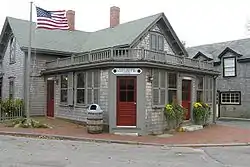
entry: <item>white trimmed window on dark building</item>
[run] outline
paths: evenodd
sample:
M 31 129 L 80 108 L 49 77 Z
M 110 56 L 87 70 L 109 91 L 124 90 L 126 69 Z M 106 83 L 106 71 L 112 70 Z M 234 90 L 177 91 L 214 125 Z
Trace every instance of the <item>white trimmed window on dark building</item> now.
M 235 77 L 236 75 L 236 57 L 229 57 L 227 58 L 223 58 L 223 76 L 226 77 Z
M 241 103 L 241 92 L 239 91 L 228 91 L 226 92 L 220 92 L 220 96 L 221 104 L 224 105 L 240 105 Z

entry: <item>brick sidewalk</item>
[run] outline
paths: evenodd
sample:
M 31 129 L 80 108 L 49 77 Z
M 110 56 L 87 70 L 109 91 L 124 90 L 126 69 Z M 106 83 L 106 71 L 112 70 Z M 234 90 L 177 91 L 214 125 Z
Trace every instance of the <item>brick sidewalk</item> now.
M 222 125 L 213 125 L 204 129 L 198 131 L 190 132 L 179 132 L 174 134 L 173 136 L 164 138 L 165 137 L 149 136 L 124 136 L 104 133 L 102 134 L 88 134 L 84 126 L 74 124 L 63 120 L 57 119 L 50 119 L 52 120 L 47 120 L 49 125 L 53 127 L 52 129 L 36 129 L 14 128 L 10 128 L 0 125 L 0 132 L 7 132 L 30 133 L 38 133 L 42 135 L 58 135 L 82 138 L 96 139 L 107 140 L 113 140 L 126 141 L 147 143 L 162 144 L 217 144 L 238 143 L 245 143 L 250 142 L 250 129 L 245 129 L 241 128 Z

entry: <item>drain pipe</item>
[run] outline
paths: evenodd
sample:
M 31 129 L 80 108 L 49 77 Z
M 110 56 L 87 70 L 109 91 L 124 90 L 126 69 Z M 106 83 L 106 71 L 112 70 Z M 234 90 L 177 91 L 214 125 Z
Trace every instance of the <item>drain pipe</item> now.
M 212 105 L 213 109 L 213 123 L 216 124 L 216 109 L 217 111 L 216 106 L 216 95 L 217 93 L 216 80 L 218 76 L 216 75 L 217 76 L 213 76 L 213 93 L 212 91 L 213 99 L 213 107 Z

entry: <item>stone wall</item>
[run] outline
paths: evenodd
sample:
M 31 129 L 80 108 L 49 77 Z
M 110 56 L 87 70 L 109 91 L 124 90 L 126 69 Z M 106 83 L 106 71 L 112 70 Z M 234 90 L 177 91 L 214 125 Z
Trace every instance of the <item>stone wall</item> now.
M 146 115 L 145 120 L 146 118 L 146 130 L 148 134 L 161 134 L 166 127 L 166 121 L 163 112 L 163 107 L 161 108 L 153 108 L 152 95 L 152 84 L 153 83 L 149 82 L 149 76 L 151 76 L 151 69 L 145 69 L 146 71 L 146 76 L 145 80 L 146 84 L 146 111 L 145 109 L 146 114 L 144 115 Z
M 108 88 L 109 82 L 108 84 L 109 80 L 109 70 L 107 69 L 103 69 L 102 71 L 101 69 L 100 82 L 101 80 L 100 87 L 100 106 L 104 112 L 104 123 L 107 124 L 108 124 L 109 120 L 108 112 L 109 114 L 108 107 L 108 103 L 109 103 L 108 101 L 109 97 L 108 99 L 109 92 Z

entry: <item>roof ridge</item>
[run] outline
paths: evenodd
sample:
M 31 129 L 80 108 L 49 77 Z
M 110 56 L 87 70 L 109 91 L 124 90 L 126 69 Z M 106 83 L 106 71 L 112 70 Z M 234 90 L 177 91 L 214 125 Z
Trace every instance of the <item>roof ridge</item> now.
M 147 17 L 144 17 L 132 20 L 122 23 L 112 28 L 109 27 L 101 29 L 91 32 L 92 33 L 101 31 L 109 29 L 113 29 L 117 27 L 118 26 L 126 24 L 133 22 L 134 22 L 145 19 L 159 15 L 159 16 L 163 14 L 163 12 L 161 12 L 156 14 L 145 16 Z
M 250 37 L 246 38 L 244 38 L 233 40 L 229 40 L 221 42 L 210 43 L 206 44 L 199 45 L 188 47 L 186 48 L 193 48 L 207 46 L 212 45 L 225 44 L 230 42 L 231 43 L 236 41 L 240 41 L 249 39 L 250 41 Z

